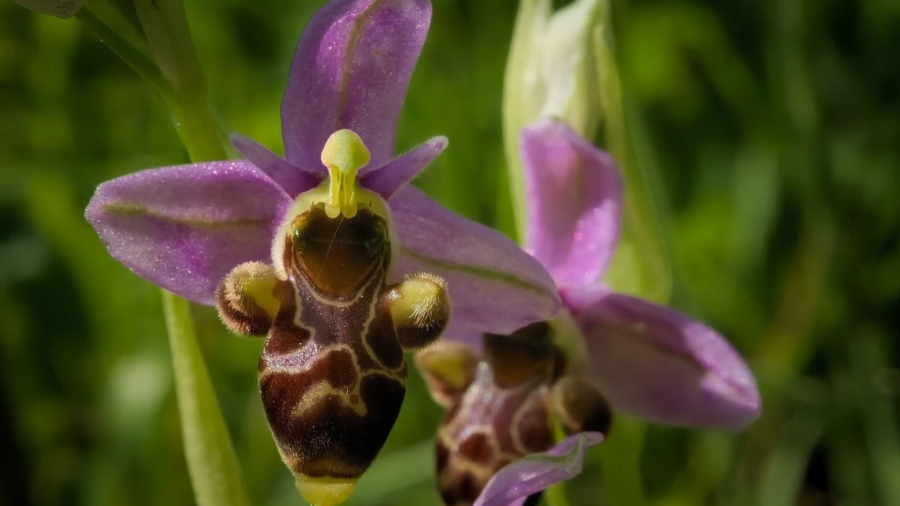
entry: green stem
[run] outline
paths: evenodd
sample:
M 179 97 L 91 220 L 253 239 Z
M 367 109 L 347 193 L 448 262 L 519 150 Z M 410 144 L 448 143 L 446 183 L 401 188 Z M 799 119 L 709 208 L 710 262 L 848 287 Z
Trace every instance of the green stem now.
M 173 116 L 173 121 L 192 161 L 222 160 L 227 157 L 216 129 L 208 104 L 202 70 L 195 52 L 183 6 L 181 0 L 135 0 L 134 5 L 144 30 L 148 45 L 162 74 L 170 85 L 160 91 Z
M 561 481 L 551 486 L 544 491 L 543 499 L 546 506 L 570 506 L 565 481 Z M 553 429 L 555 442 L 558 443 L 565 439 L 566 435 L 560 419 L 556 416 L 551 416 L 551 422 Z
M 180 0 L 135 0 L 135 7 L 151 55 L 124 38 L 87 10 L 82 10 L 78 16 L 81 22 L 156 88 L 171 111 L 175 125 L 192 161 L 225 159 L 226 155 L 217 133 L 206 98 L 200 66 L 194 51 L 183 6 Z M 197 506 L 250 506 L 240 466 L 198 343 L 189 302 L 163 289 L 162 298 L 171 350 L 185 455 Z
M 640 506 L 644 504 L 644 500 L 640 468 L 640 458 L 643 442 L 645 427 L 643 422 L 617 414 L 616 420 L 612 429 L 603 444 L 600 452 L 600 460 L 603 471 L 604 483 L 608 499 L 607 503 L 611 506 Z
M 188 301 L 163 290 L 164 311 L 169 334 L 186 458 L 196 502 L 200 506 L 245 506 L 250 504 L 244 483 L 243 475 L 202 355 L 199 348 Z M 164 62 L 163 71 L 173 86 L 160 92 L 172 114 L 176 128 L 192 161 L 226 159 L 225 152 L 216 131 L 205 94 L 199 64 L 194 54 L 181 2 L 158 1 L 138 6 L 147 37 L 156 59 Z
M 187 462 L 196 501 L 199 506 L 249 506 L 240 468 L 202 355 L 197 340 L 189 302 L 167 291 L 162 290 L 163 305 L 171 349 L 176 382 L 176 390 Z
M 168 96 L 164 96 L 173 118 L 173 122 L 192 161 L 200 161 L 223 160 L 227 157 L 213 119 L 210 113 L 207 99 L 204 92 L 184 92 L 174 91 Z
M 197 506 L 246 506 L 250 504 L 245 487 L 243 475 L 202 355 L 199 348 L 189 302 L 163 290 L 164 311 L 169 335 L 184 442 L 184 449 Z M 175 125 L 192 161 L 224 159 L 225 153 L 216 133 L 205 96 L 200 92 L 184 93 L 176 90 L 164 98 L 171 111 Z
M 168 94 L 170 86 L 155 63 L 149 57 L 95 16 L 87 6 L 78 11 L 75 18 L 98 39 L 105 44 L 126 63 L 136 71 L 155 88 L 164 95 Z

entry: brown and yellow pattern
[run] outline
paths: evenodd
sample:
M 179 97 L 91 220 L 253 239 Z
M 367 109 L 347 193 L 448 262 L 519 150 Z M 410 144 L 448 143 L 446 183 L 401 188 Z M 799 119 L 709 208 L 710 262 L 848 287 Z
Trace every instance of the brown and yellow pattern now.
M 283 460 L 297 478 L 301 494 L 322 497 L 323 486 L 333 498 L 321 503 L 338 504 L 376 457 L 391 430 L 404 400 L 407 369 L 403 349 L 417 349 L 436 340 L 449 320 L 449 300 L 442 279 L 427 275 L 412 276 L 397 285 L 385 284 L 392 260 L 389 225 L 384 217 L 363 207 L 351 216 L 328 217 L 323 207 L 314 205 L 292 218 L 275 244 L 282 248 L 276 268 L 257 263 L 242 264 L 224 279 L 218 294 L 220 314 L 228 327 L 243 334 L 267 334 L 258 365 L 260 391 L 269 425 Z
M 558 418 L 566 434 L 588 431 L 607 432 L 611 421 L 608 406 L 596 389 L 567 370 L 566 357 L 553 343 L 550 326 L 542 322 L 525 327 L 509 336 L 485 335 L 485 355 L 480 360 L 472 349 L 456 343 L 443 343 L 419 353 L 417 363 L 423 372 L 436 401 L 449 409 L 436 439 L 436 463 L 440 493 L 447 506 L 471 506 L 494 474 L 507 465 L 531 453 L 547 451 L 554 443 L 553 416 Z M 535 505 L 540 497 L 534 495 L 525 505 Z

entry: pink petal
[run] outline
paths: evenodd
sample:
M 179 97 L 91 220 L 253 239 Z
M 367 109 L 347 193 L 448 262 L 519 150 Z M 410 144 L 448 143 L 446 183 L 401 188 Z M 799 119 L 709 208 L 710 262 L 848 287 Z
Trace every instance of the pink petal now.
M 358 134 L 371 152 L 369 170 L 383 166 L 394 158 L 397 121 L 411 75 L 428 31 L 431 15 L 431 4 L 426 0 L 334 0 L 324 5 L 313 17 L 304 32 L 295 55 L 281 111 L 286 157 L 291 164 L 310 170 L 325 170 L 320 161 L 321 150 L 330 135 L 341 128 L 351 129 Z
M 230 134 L 229 139 L 233 147 L 246 159 L 255 165 L 280 186 L 289 196 L 294 197 L 317 186 L 323 180 L 323 174 L 318 172 L 312 172 L 295 167 L 262 145 L 252 139 L 239 134 Z
M 741 429 L 760 414 L 761 403 L 754 376 L 737 351 L 716 331 L 673 310 L 633 297 L 614 293 L 604 286 L 563 290 L 563 298 L 584 333 L 591 365 L 589 369 L 601 390 L 614 407 L 652 421 L 673 425 L 716 427 L 730 429 Z
M 430 199 L 414 187 L 405 185 L 388 201 L 401 247 L 396 276 L 412 272 L 430 272 L 442 277 L 448 282 L 453 312 L 447 335 L 451 335 L 451 331 L 464 329 L 503 334 L 509 334 L 525 325 L 553 317 L 560 309 L 559 296 L 551 278 L 539 263 L 519 248 L 512 240 L 493 230 L 454 214 Z
M 594 432 L 584 432 L 567 438 L 545 453 L 532 454 L 501 469 L 488 483 L 473 506 L 508 506 L 521 503 L 528 496 L 542 491 L 554 484 L 574 477 L 581 473 L 586 450 L 601 443 L 603 439 L 602 434 Z
M 380 194 L 384 199 L 388 199 L 398 190 L 416 176 L 447 147 L 448 141 L 446 137 L 438 136 L 429 140 L 377 170 L 370 172 L 361 178 L 361 186 Z
M 528 228 L 526 232 L 525 248 L 545 266 L 560 286 L 577 285 L 596 282 L 604 274 L 612 258 L 619 239 L 622 208 L 622 181 L 615 162 L 608 154 L 581 138 L 563 123 L 544 120 L 521 130 L 520 141 L 524 172 Z
M 236 265 L 249 261 L 269 262 L 272 239 L 277 224 L 291 201 L 279 186 L 247 161 L 221 161 L 147 170 L 105 182 L 99 186 L 86 211 L 86 216 L 113 257 L 145 279 L 190 300 L 215 306 L 215 289 L 220 280 Z

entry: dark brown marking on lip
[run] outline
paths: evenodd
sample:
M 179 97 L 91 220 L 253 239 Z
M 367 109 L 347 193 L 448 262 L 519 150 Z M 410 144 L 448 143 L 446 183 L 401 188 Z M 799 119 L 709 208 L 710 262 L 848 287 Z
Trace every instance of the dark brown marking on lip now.
M 313 477 L 358 478 L 372 462 L 386 439 L 399 413 L 405 390 L 399 381 L 379 375 L 372 375 L 362 378 L 360 388 L 362 401 L 366 404 L 367 412 L 362 416 L 340 396 L 329 394 L 322 396 L 299 413 L 294 409 L 302 400 L 304 394 L 315 388 L 315 380 L 304 375 L 280 372 L 267 374 L 261 381 L 260 387 L 269 424 L 282 452 L 288 459 L 295 473 Z
M 440 491 L 442 499 L 446 505 L 453 506 L 470 505 L 474 503 L 486 483 L 479 479 L 468 471 L 454 471 L 444 477 L 447 481 L 447 486 L 442 486 Z
M 328 218 L 323 208 L 315 206 L 293 219 L 292 234 L 287 238 L 283 264 L 291 275 L 301 275 L 311 280 L 320 293 L 333 297 L 345 297 L 358 290 L 389 253 L 389 244 L 387 240 L 387 229 L 384 220 L 367 209 L 362 209 L 352 218 Z
M 297 311 L 294 293 L 291 283 L 281 282 L 276 285 L 275 294 L 281 303 L 280 309 L 267 335 L 260 359 L 258 371 L 262 373 L 264 365 L 263 357 L 269 358 L 292 353 L 300 349 L 306 345 L 310 337 L 310 330 L 294 325 L 294 317 Z
M 394 329 L 394 325 L 392 320 L 383 318 L 379 318 L 371 322 L 368 334 L 362 338 L 380 362 L 386 367 L 390 369 L 395 369 L 401 366 L 404 361 L 402 350 L 398 345 L 398 341 Z M 383 298 L 379 297 L 377 310 L 378 314 L 389 314 L 389 310 Z
M 297 476 L 357 479 L 368 468 L 386 440 L 397 418 L 404 398 L 407 367 L 396 329 L 385 279 L 391 265 L 391 246 L 387 223 L 368 209 L 359 209 L 354 218 L 328 218 L 323 209 L 314 206 L 291 219 L 280 256 L 287 287 L 276 294 L 282 304 L 267 336 L 259 361 L 260 391 L 269 425 L 284 462 Z
M 491 443 L 489 436 L 483 433 L 474 433 L 460 442 L 458 449 L 459 454 L 464 455 L 466 459 L 474 463 L 479 464 L 486 465 L 491 463 L 495 456 L 495 450 Z
M 436 468 L 438 472 L 438 475 L 441 475 L 447 464 L 450 457 L 450 451 L 446 444 L 438 437 L 436 440 L 436 451 L 435 458 Z

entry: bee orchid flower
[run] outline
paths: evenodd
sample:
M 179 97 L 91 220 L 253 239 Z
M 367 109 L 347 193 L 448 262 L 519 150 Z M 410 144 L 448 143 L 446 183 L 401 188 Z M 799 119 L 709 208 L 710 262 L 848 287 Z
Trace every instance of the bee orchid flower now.
M 622 181 L 613 158 L 576 134 L 563 122 L 545 119 L 523 129 L 520 136 L 527 211 L 525 247 L 552 275 L 566 310 L 548 322 L 532 324 L 504 337 L 486 335 L 482 345 L 475 334 L 449 333 L 441 345 L 421 352 L 416 358 L 436 401 L 450 408 L 437 437 L 438 483 L 447 506 L 498 506 L 532 504 L 542 489 L 580 473 L 585 449 L 601 442 L 611 422 L 609 409 L 618 410 L 661 424 L 740 430 L 760 414 L 760 399 L 754 376 L 736 350 L 715 330 L 678 312 L 632 296 L 614 292 L 601 282 L 617 248 L 622 210 Z M 568 438 L 553 448 L 554 418 Z M 447 338 L 484 348 L 483 358 L 471 347 Z
M 260 389 L 268 421 L 281 456 L 296 477 L 299 492 L 315 505 L 341 504 L 381 448 L 396 419 L 405 391 L 406 365 L 402 352 L 431 344 L 445 328 L 505 333 L 557 314 L 561 301 L 547 272 L 510 239 L 444 209 L 407 183 L 447 147 L 447 138 L 436 137 L 395 159 L 396 121 L 430 23 L 431 5 L 427 0 L 333 0 L 317 11 L 304 32 L 295 55 L 281 110 L 285 159 L 246 137 L 232 136 L 232 144 L 246 159 L 189 164 L 140 172 L 100 184 L 85 214 L 112 256 L 143 278 L 194 302 L 217 306 L 224 323 L 238 334 L 267 336 L 259 362 Z

